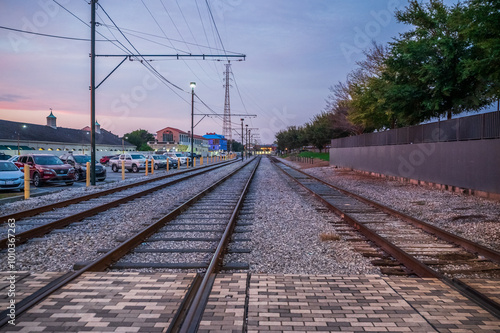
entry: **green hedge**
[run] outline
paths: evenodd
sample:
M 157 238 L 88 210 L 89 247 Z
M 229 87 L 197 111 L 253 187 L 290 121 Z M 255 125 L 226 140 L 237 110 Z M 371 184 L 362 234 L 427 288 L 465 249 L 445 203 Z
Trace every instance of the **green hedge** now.
M 320 159 L 325 161 L 329 161 L 329 153 L 321 153 L 306 151 L 302 152 L 297 155 L 301 157 L 315 158 Z

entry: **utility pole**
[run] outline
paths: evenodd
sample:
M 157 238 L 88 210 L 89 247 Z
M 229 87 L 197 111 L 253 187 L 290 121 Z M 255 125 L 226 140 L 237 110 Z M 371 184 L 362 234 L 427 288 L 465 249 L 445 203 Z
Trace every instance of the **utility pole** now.
M 90 99 L 91 109 L 91 126 L 90 124 L 91 132 L 91 162 L 90 175 L 91 185 L 96 186 L 95 169 L 96 160 L 95 149 L 95 109 L 95 36 L 96 20 L 95 16 L 96 10 L 96 4 L 98 0 L 91 0 L 91 51 L 90 55 L 91 61 L 91 71 L 90 75 L 91 83 L 90 89 L 91 95 Z
M 225 77 L 225 85 L 224 83 L 225 91 L 224 116 L 223 119 L 223 133 L 224 137 L 228 140 L 228 142 L 232 140 L 231 118 L 230 103 L 230 94 L 229 90 L 230 86 L 230 74 L 231 70 L 230 67 L 231 65 L 229 59 L 228 62 L 225 66 L 226 66 Z M 228 147 L 228 151 L 230 150 Z
M 248 146 L 249 152 L 250 154 L 251 152 L 251 130 L 249 127 L 248 132 L 248 142 L 249 148 Z
M 244 139 L 243 124 L 244 118 L 241 118 L 241 134 L 243 150 L 242 153 L 242 163 L 244 159 L 245 146 L 244 148 Z
M 189 165 L 191 163 L 192 166 L 194 166 L 194 118 L 194 90 L 196 86 L 196 82 L 192 82 L 190 83 L 192 99 L 191 108 L 191 155 L 190 153 L 191 158 L 188 162 Z
M 245 140 L 246 141 L 245 148 L 245 153 L 247 160 L 248 158 L 248 124 L 246 124 L 245 127 L 246 127 Z

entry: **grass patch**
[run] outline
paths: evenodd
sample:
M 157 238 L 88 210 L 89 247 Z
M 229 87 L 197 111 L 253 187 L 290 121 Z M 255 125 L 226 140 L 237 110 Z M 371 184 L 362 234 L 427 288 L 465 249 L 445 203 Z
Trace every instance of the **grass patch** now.
M 306 151 L 298 153 L 298 156 L 303 157 L 313 158 L 320 159 L 325 161 L 329 161 L 330 160 L 329 155 L 329 153 L 321 153 L 315 152 Z
M 332 232 L 324 232 L 319 235 L 321 242 L 328 241 L 336 241 L 340 240 L 340 236 Z

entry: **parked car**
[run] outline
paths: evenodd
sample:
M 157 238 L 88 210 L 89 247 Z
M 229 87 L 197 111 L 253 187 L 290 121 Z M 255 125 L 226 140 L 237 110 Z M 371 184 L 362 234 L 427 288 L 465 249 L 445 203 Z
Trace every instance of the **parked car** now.
M 104 156 L 98 161 L 103 165 L 107 165 L 109 164 L 109 160 L 114 157 L 119 157 L 120 155 L 118 154 L 116 155 Z
M 6 154 L 4 153 L 0 153 L 0 161 L 5 160 L 7 160 L 11 158 L 11 155 Z
M 17 162 L 20 156 L 21 155 L 15 155 L 11 157 L 7 160 L 14 163 Z
M 110 162 L 113 172 L 118 172 L 119 169 L 121 169 L 122 161 L 124 161 L 124 165 L 127 170 L 135 172 L 139 172 L 140 169 L 145 170 L 145 164 L 146 158 L 143 154 L 134 153 L 130 154 L 129 153 L 125 154 L 121 154 L 118 159 L 111 159 Z
M 69 164 L 75 168 L 75 181 L 79 181 L 85 179 L 86 179 L 86 175 L 87 171 L 86 164 L 87 162 L 91 162 L 91 156 L 80 154 L 75 155 L 71 153 L 67 153 L 58 157 L 65 163 Z M 96 161 L 95 172 L 95 176 L 98 181 L 104 181 L 106 178 L 106 170 L 103 165 Z
M 66 164 L 57 157 L 49 154 L 27 154 L 19 157 L 18 162 L 14 163 L 19 167 L 23 167 L 23 164 L 28 164 L 30 168 L 30 178 L 36 187 L 40 186 L 46 183 L 64 183 L 67 185 L 74 185 L 75 170 L 70 164 Z
M 180 160 L 181 165 L 183 165 L 187 164 L 187 160 L 188 158 L 181 153 L 177 152 L 178 153 L 170 152 L 168 153 L 164 153 L 169 157 Z
M 150 161 L 152 157 L 153 158 L 155 162 L 155 169 L 164 168 L 166 168 L 167 162 L 169 165 L 169 169 L 173 169 L 178 167 L 178 163 L 176 159 L 168 158 L 166 155 L 154 154 L 147 157 Z
M 0 163 L 0 190 L 24 190 L 24 174 L 13 162 L 1 160 Z
M 164 156 L 168 159 L 169 163 L 169 169 L 177 169 L 179 167 L 177 158 L 173 158 L 166 155 L 162 155 Z

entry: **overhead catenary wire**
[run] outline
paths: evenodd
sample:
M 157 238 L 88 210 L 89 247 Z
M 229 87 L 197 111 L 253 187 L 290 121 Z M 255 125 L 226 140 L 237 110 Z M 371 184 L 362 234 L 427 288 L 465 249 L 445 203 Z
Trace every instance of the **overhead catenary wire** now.
M 140 53 L 125 35 L 118 27 L 108 14 L 103 7 L 99 3 L 99 6 L 103 11 L 108 18 L 110 20 L 120 33 L 136 52 L 143 61 L 141 61 L 141 64 L 153 71 L 160 78 L 165 82 L 176 88 L 181 91 L 186 92 L 181 88 L 167 79 L 160 73 L 151 65 L 149 64 L 145 58 L 140 55 Z
M 222 49 L 211 47 L 212 46 L 203 45 L 186 41 L 182 41 L 177 39 L 158 35 L 141 31 L 120 27 L 121 30 L 125 32 L 129 35 L 160 45 L 170 48 L 176 49 L 163 43 L 160 43 L 151 39 L 139 36 L 142 35 L 161 39 L 165 39 L 174 42 L 182 42 L 188 45 L 196 46 L 200 48 L 205 48 L 209 50 L 216 51 L 223 51 Z M 117 29 L 112 25 L 110 25 L 101 23 L 100 25 L 112 29 Z M 241 53 L 226 50 L 226 52 L 232 54 L 238 55 Z M 210 59 L 205 59 L 208 60 Z
M 184 43 L 185 41 L 176 24 L 169 12 L 164 4 L 162 0 L 160 1 L 164 9 L 182 40 L 183 40 Z M 145 1 L 141 0 L 144 6 L 145 6 L 149 13 L 164 35 L 165 35 L 166 38 L 167 36 L 163 29 L 158 22 L 154 17 L 154 16 L 147 6 L 144 2 Z M 182 59 L 184 63 L 191 72 L 196 78 L 199 82 L 202 82 L 201 78 L 199 77 L 187 63 L 184 59 Z M 188 48 L 189 52 L 186 53 L 192 53 L 188 45 L 186 44 L 187 49 Z M 170 40 L 170 42 L 173 47 L 173 44 Z
M 200 10 L 198 3 L 198 0 L 195 0 L 195 4 L 197 9 L 198 15 L 200 19 L 200 22 L 202 26 L 207 45 L 211 45 L 210 44 L 206 30 L 203 18 L 202 18 Z M 223 81 L 222 80 L 222 78 L 220 74 L 223 71 L 219 71 L 218 67 L 217 69 L 217 65 L 215 62 L 214 67 L 214 69 L 217 74 L 219 78 L 219 82 Z
M 219 40 L 222 48 L 223 49 L 225 54 L 226 54 L 225 48 L 220 35 L 214 18 L 212 12 L 211 8 L 209 4 L 208 0 L 205 0 L 206 6 L 207 4 L 208 11 L 214 27 L 215 29 Z M 228 61 L 230 60 L 228 59 L 227 59 Z
M 41 36 L 46 37 L 62 39 L 80 41 L 90 41 L 90 39 L 73 37 L 63 36 L 48 34 L 40 33 L 29 31 L 18 29 L 2 26 L 0 26 L 0 29 L 8 30 L 23 33 Z M 99 42 L 104 41 L 112 41 L 110 40 L 96 40 L 96 42 L 99 41 Z
M 132 56 L 142 64 L 149 71 L 187 104 L 191 104 L 188 100 L 179 94 L 173 87 L 187 94 L 189 93 L 167 79 L 152 66 L 147 59 L 144 58 L 120 27 L 118 27 L 111 17 L 106 11 L 100 3 L 97 8 L 101 8 L 103 12 L 112 25 L 104 24 L 104 21 L 98 13 L 97 15 L 102 22 L 96 23 L 100 26 L 106 27 L 111 35 L 113 39 L 108 38 L 100 32 L 96 30 L 96 34 L 102 36 L 105 40 L 110 42 L 125 53 L 124 56 Z M 219 42 L 225 55 L 229 53 L 234 54 L 239 54 L 239 53 L 227 51 L 224 46 L 221 37 L 215 24 L 214 18 L 208 3 L 207 2 L 207 7 L 209 10 L 209 15 L 214 25 L 215 30 L 216 30 Z M 90 28 L 90 25 L 84 21 L 65 7 L 55 0 L 52 1 L 56 4 L 86 26 Z M 203 47 L 214 50 L 221 50 L 220 48 L 214 47 L 209 44 L 208 46 L 199 45 L 195 39 L 195 43 L 189 43 L 182 38 L 186 45 L 191 44 L 199 48 Z M 126 41 L 135 52 L 130 49 L 116 37 L 111 30 L 112 29 L 118 31 L 119 33 Z M 197 96 L 197 97 L 203 105 L 213 113 L 216 113 L 212 108 Z M 209 118 L 219 124 L 222 116 L 217 116 L 214 114 L 215 117 Z M 204 28 L 204 33 L 205 37 L 208 42 L 208 37 Z M 198 15 L 201 16 L 197 2 Z M 172 39 L 165 36 L 166 39 L 172 42 Z M 220 79 L 220 71 L 217 70 L 219 77 Z M 201 19 L 201 21 L 204 27 L 206 26 Z M 154 36 L 161 38 L 160 36 Z M 173 46 L 174 49 L 178 49 Z

